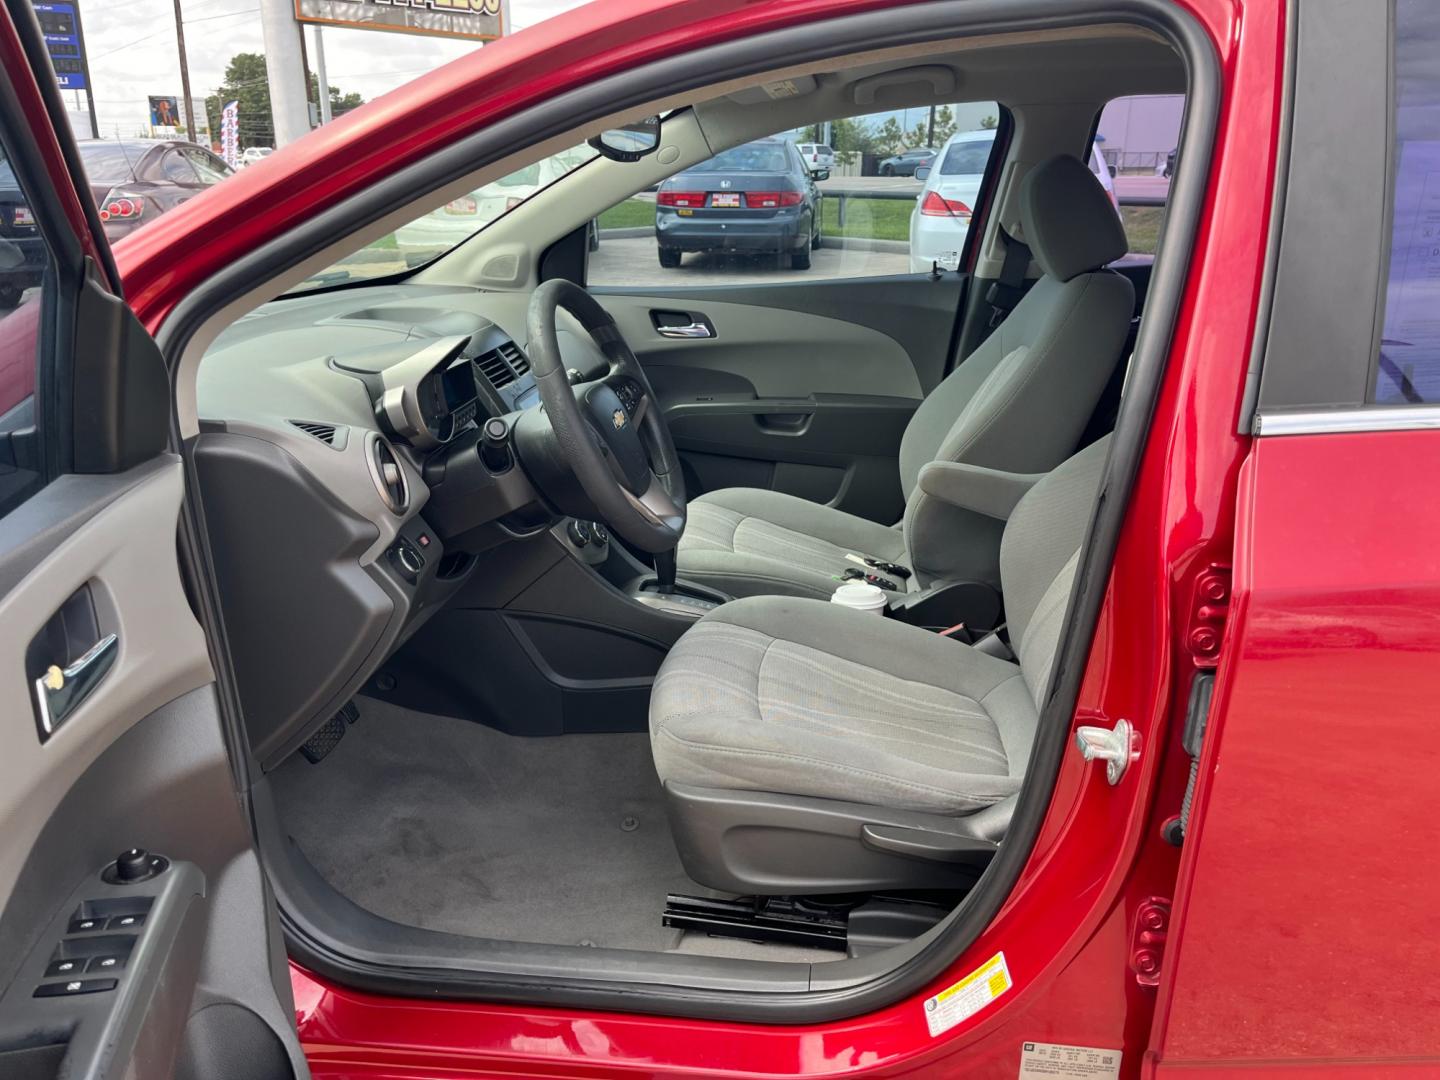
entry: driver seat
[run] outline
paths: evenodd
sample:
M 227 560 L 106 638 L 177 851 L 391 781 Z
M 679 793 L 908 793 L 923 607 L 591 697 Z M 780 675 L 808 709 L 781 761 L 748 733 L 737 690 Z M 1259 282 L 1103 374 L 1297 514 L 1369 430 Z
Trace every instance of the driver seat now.
M 1108 436 L 1066 461 L 1032 488 L 1017 506 L 1005 530 L 1000 557 L 1014 662 L 898 621 L 815 600 L 785 597 L 751 597 L 717 607 L 681 637 L 662 666 L 651 693 L 650 728 L 654 761 L 665 790 L 675 841 L 688 875 L 702 885 L 741 894 L 806 894 L 968 886 L 997 848 L 1027 769 L 1083 543 L 1103 476 Z
M 1002 522 L 939 498 L 946 463 L 956 462 L 1009 473 L 1034 474 L 1051 470 L 1073 452 L 1125 346 L 1134 309 L 1134 290 L 1128 279 L 1103 267 L 1128 251 L 1128 242 L 1116 210 L 1098 179 L 1076 158 L 1062 154 L 1034 167 L 1021 184 L 1020 215 L 1023 236 L 1043 274 L 1000 326 L 921 403 L 907 427 L 899 449 L 900 477 L 907 504 L 902 522 L 891 527 L 774 490 L 725 488 L 691 500 L 687 526 L 676 551 L 680 575 L 735 596 L 776 594 L 827 599 L 851 563 L 847 553 L 914 568 L 908 589 L 967 578 L 997 584 L 996 552 Z

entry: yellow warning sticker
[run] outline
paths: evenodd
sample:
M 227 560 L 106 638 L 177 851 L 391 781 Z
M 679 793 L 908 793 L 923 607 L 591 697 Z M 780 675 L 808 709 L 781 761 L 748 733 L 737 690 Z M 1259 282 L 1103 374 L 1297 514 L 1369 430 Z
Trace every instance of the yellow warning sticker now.
M 930 1035 L 937 1036 L 977 1013 L 1011 988 L 1013 983 L 1002 951 L 974 971 L 924 1002 L 925 1016 Z

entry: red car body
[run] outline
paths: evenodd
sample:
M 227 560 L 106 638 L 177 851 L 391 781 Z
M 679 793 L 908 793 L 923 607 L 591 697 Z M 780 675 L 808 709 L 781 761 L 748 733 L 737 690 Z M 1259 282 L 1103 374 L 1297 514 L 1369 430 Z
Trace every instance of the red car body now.
M 373 996 L 292 967 L 299 1031 L 316 1078 L 453 1078 L 479 1076 L 1014 1076 L 1022 1043 L 1045 1042 L 1123 1049 L 1123 1075 L 1371 1075 L 1440 1069 L 1435 979 L 1440 962 L 1434 900 L 1440 876 L 1431 848 L 1440 814 L 1433 735 L 1440 684 L 1440 554 L 1414 539 L 1440 530 L 1427 463 L 1440 465 L 1436 436 L 1418 432 L 1257 440 L 1236 434 L 1266 260 L 1285 73 L 1285 5 L 1275 0 L 1187 0 L 1217 53 L 1223 85 L 1206 201 L 1163 387 L 1081 690 L 1076 723 L 1132 719 L 1147 752 L 1114 790 L 1075 754 L 1064 758 L 1048 817 L 1022 879 L 989 928 L 926 990 L 881 1010 L 845 1020 L 797 1027 Z M 898 5 L 881 0 L 606 0 L 495 43 L 315 132 L 127 239 L 114 252 L 130 303 L 153 332 L 196 285 L 267 238 L 522 107 L 641 61 L 837 14 Z M 1218 666 L 1216 696 L 1186 846 L 1165 843 L 1161 827 L 1179 813 L 1189 762 L 1180 742 L 1189 682 L 1175 674 Z M 1015 983 L 1011 992 L 937 1039 L 929 1036 L 921 1002 L 1003 951 Z

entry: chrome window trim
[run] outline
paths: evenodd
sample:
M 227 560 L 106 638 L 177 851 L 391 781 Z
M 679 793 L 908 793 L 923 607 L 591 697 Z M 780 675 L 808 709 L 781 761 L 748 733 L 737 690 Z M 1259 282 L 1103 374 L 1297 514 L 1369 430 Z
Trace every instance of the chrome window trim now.
M 1378 406 L 1308 411 L 1262 413 L 1256 416 L 1254 432 L 1256 436 L 1282 436 L 1289 435 L 1426 430 L 1440 430 L 1440 405 L 1426 406 Z

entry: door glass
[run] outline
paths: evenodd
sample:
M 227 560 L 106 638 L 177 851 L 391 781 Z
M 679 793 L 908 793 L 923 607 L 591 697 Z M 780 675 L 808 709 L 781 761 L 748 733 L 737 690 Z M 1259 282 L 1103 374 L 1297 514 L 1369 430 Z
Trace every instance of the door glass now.
M 1140 95 L 1113 99 L 1103 110 L 1097 130 L 1094 152 L 1090 162 L 1092 171 L 1110 173 L 1101 177 L 1117 201 L 1130 243 L 1130 256 L 1153 256 L 1157 248 L 1176 157 L 1184 106 L 1184 95 Z
M 586 283 L 596 286 L 639 287 L 797 282 L 916 274 L 930 271 L 938 261 L 943 268 L 958 268 L 999 120 L 999 109 L 992 101 L 927 108 L 899 109 L 789 130 L 730 149 L 681 170 L 653 189 L 639 193 L 602 213 L 591 249 Z M 933 169 L 936 160 L 951 160 L 949 173 Z M 930 179 L 915 176 L 923 168 L 932 168 Z
M 1430 0 L 1398 0 L 1395 11 L 1394 94 L 1395 106 L 1394 187 L 1388 280 L 1385 293 L 1384 321 L 1372 379 L 1370 401 L 1382 404 L 1440 403 L 1440 71 L 1435 62 L 1440 53 L 1440 9 Z
M 41 311 L 49 289 L 47 272 L 50 256 L 24 188 L 11 167 L 5 150 L 0 147 L 0 516 L 8 513 L 43 486 L 44 472 L 39 426 L 40 415 L 35 398 L 38 366 L 42 359 Z

